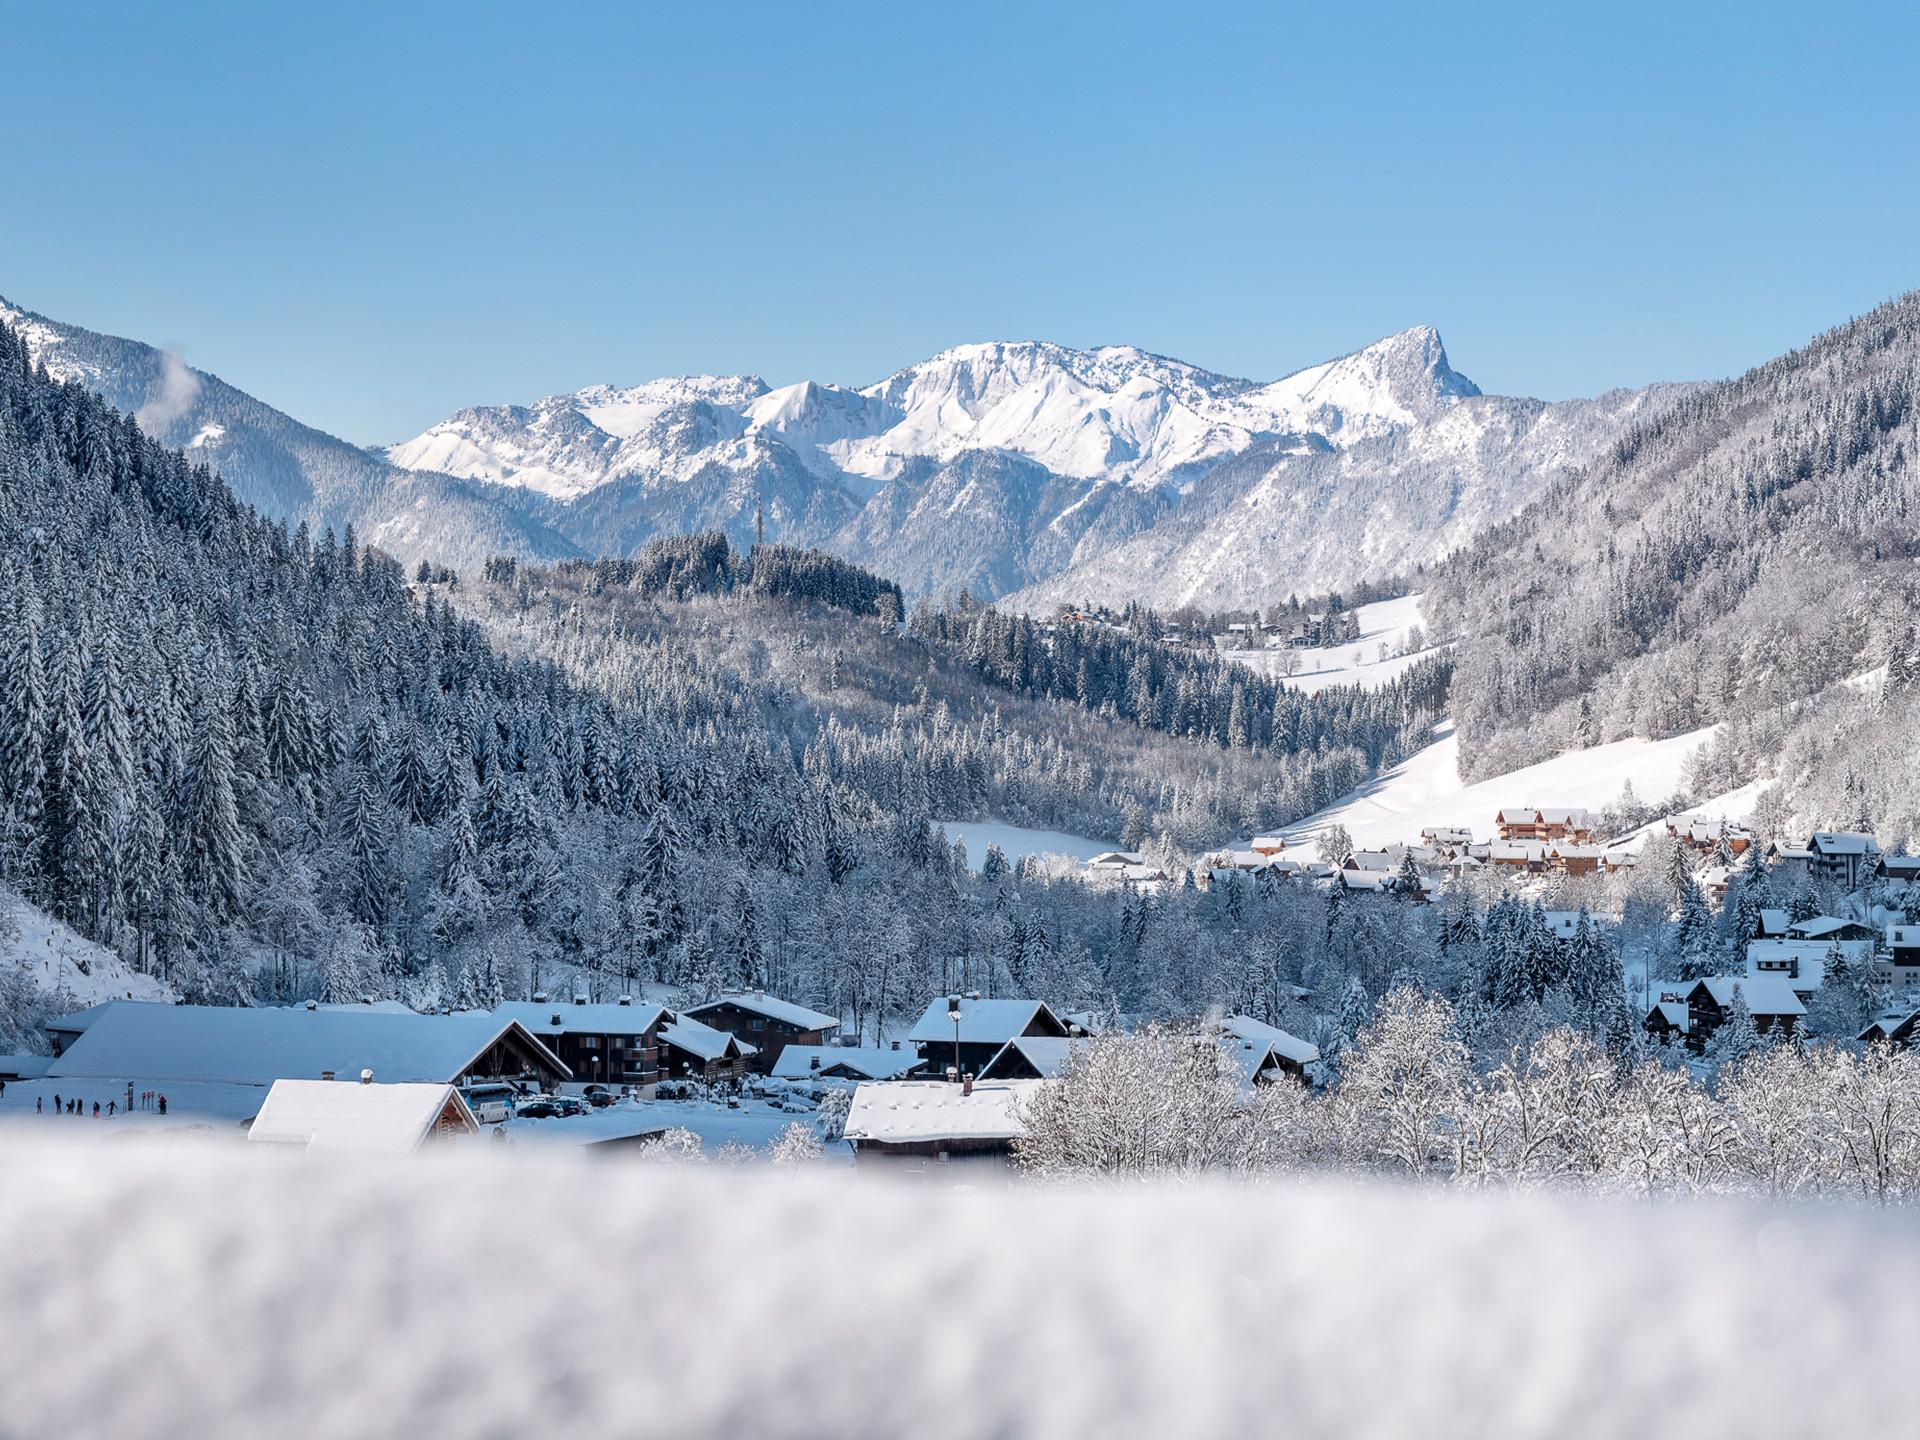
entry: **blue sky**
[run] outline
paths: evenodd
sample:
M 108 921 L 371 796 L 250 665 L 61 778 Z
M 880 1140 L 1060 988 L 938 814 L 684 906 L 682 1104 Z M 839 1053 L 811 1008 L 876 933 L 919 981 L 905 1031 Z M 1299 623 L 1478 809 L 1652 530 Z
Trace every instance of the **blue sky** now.
M 1920 281 L 1915 20 L 1891 7 L 1645 6 L 1565 7 L 1046 5 L 420 7 L 173 5 L 15 7 L 6 21 L 7 202 L 0 206 L 0 295 L 59 318 L 163 344 L 298 416 L 360 442 L 403 439 L 457 407 L 697 370 L 864 383 L 954 342 L 993 338 L 1136 344 L 1231 373 L 1270 378 L 1418 323 L 1439 326 L 1455 366 L 1490 390 L 1559 397 L 1650 380 L 1731 374 Z

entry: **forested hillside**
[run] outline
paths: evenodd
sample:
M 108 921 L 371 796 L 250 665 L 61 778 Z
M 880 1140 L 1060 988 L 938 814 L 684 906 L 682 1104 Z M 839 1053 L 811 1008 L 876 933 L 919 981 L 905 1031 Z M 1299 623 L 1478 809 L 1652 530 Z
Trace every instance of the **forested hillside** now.
M 1724 721 L 1727 730 L 1695 788 L 1723 788 L 1770 772 L 1785 749 L 1781 803 L 1803 818 L 1915 834 L 1920 805 L 1901 773 L 1877 774 L 1865 760 L 1874 739 L 1916 734 L 1902 691 L 1911 674 L 1915 604 L 1920 600 L 1920 495 L 1913 466 L 1920 451 L 1920 294 L 1907 294 L 1735 380 L 1688 397 L 1511 522 L 1492 528 L 1452 560 L 1426 598 L 1435 631 L 1461 639 L 1453 697 L 1465 768 L 1473 778 L 1496 774 L 1563 748 L 1632 735 L 1665 736 Z M 1809 707 L 1808 696 L 1893 660 L 1892 686 L 1833 692 Z M 1815 714 L 1823 740 L 1802 732 Z M 1832 745 L 1836 723 L 1851 739 Z
M 398 564 L 356 542 L 261 519 L 215 476 L 71 383 L 51 380 L 0 327 L 0 879 L 188 998 L 236 1003 L 386 994 L 429 1006 L 577 985 L 603 995 L 655 980 L 695 990 L 762 982 L 877 1028 L 954 984 L 1171 1014 L 1230 999 L 1275 1016 L 1304 982 L 1330 1007 L 1355 973 L 1377 994 L 1393 968 L 1432 953 L 1424 923 L 1398 905 L 1336 925 L 1322 896 L 1234 886 L 1140 902 L 990 866 L 978 877 L 936 841 L 935 820 L 983 814 L 1183 835 L 1302 813 L 1366 771 L 1333 706 L 1309 754 L 1224 746 L 982 678 L 964 657 L 900 630 L 898 588 L 832 559 L 769 547 L 742 558 L 715 536 L 661 542 L 636 559 L 537 571 L 504 561 L 461 583 L 430 567 L 410 585 Z

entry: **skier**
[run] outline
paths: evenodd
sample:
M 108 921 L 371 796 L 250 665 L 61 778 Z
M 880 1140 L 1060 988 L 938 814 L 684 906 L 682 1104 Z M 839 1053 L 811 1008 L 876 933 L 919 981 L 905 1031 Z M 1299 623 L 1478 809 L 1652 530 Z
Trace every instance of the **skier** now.
M 164 1093 L 158 1094 L 158 1113 L 163 1117 L 167 1112 L 167 1100 Z
M 44 1113 L 44 1097 L 36 1096 L 36 1114 L 40 1114 Z
M 95 1100 L 92 1104 L 92 1116 L 97 1119 L 101 1117 L 101 1105 L 99 1101 Z
M 115 1111 L 117 1102 L 113 1100 L 109 1100 L 107 1107 L 107 1114 L 108 1118 L 113 1118 Z

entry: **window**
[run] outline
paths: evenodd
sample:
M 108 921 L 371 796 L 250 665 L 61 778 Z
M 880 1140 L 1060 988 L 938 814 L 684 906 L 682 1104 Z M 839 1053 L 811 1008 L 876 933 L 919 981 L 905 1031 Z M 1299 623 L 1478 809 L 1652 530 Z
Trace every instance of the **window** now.
M 755 1016 L 750 1019 L 750 1029 L 754 1031 L 764 1031 L 766 1027 L 766 1022 L 763 1017 Z

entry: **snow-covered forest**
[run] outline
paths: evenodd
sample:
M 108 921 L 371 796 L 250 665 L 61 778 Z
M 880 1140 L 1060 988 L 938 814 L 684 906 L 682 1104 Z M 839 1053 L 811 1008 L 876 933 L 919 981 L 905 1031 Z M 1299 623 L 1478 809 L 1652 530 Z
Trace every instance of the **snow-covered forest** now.
M 1632 735 L 1665 736 L 1719 723 L 1723 727 L 1698 786 L 1710 794 L 1773 773 L 1784 782 L 1783 805 L 1803 821 L 1874 829 L 1890 840 L 1920 837 L 1920 796 L 1908 765 L 1877 763 L 1881 746 L 1899 751 L 1920 724 L 1907 691 L 1915 662 L 1917 463 L 1920 459 L 1920 294 L 1906 294 L 1733 381 L 1701 390 L 1623 438 L 1597 461 L 1511 521 L 1488 528 L 1441 570 L 1427 590 L 1427 614 L 1436 634 L 1461 639 L 1452 701 L 1469 776 L 1498 774 L 1561 750 Z M 1845 680 L 1865 676 L 1859 688 L 1811 698 Z
M 952 985 L 1153 1013 L 1181 1013 L 1324 968 L 1329 929 L 1321 896 L 1182 891 L 1163 902 L 1117 905 L 1077 884 L 985 865 L 977 878 L 937 841 L 936 820 L 985 814 L 1190 845 L 1305 813 L 1361 781 L 1398 729 L 1389 709 L 1431 703 L 1404 695 L 1311 705 L 1214 664 L 1204 693 L 1156 681 L 1167 716 L 1146 726 L 983 679 L 954 647 L 898 630 L 898 590 L 837 562 L 771 549 L 746 558 L 710 541 L 667 542 L 638 561 L 537 570 L 505 563 L 460 583 L 429 566 L 416 581 L 354 539 L 287 529 L 238 504 L 216 475 L 156 443 L 75 384 L 50 381 L 9 331 L 0 335 L 0 595 L 5 614 L 1 876 L 28 898 L 187 998 L 232 1003 L 388 995 L 431 1008 L 575 985 L 601 996 L 659 980 L 697 991 L 757 982 L 824 1006 L 877 1033 Z M 1232 727 L 1234 687 L 1246 713 L 1309 717 L 1299 750 L 1239 748 L 1168 732 L 1204 701 Z M 1419 954 L 1424 926 L 1382 918 L 1330 942 L 1379 984 L 1391 955 Z M 1280 949 L 1282 925 L 1321 940 Z

